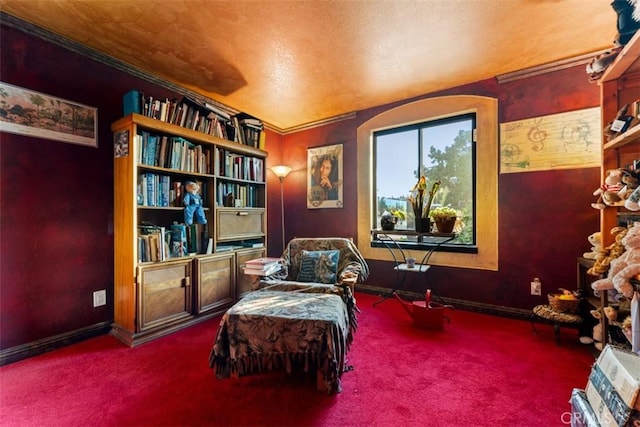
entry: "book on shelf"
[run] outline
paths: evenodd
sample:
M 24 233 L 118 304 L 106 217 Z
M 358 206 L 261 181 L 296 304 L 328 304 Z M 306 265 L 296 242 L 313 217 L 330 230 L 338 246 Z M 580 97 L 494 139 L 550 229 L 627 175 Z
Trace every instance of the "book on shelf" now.
M 278 264 L 281 258 L 271 257 L 261 257 L 254 259 L 250 260 L 245 263 L 247 267 L 256 268 L 263 268 L 271 266 L 275 264 Z
M 244 274 L 251 275 L 268 276 L 279 271 L 280 271 L 281 267 L 279 263 L 274 264 L 263 268 L 255 268 L 247 264 L 246 263 L 243 270 Z
M 221 118 L 225 119 L 226 120 L 230 120 L 231 116 L 230 114 L 222 109 L 211 103 L 205 101 L 204 104 L 205 108 L 206 108 Z
M 166 228 L 162 226 L 158 226 L 151 224 L 143 223 L 138 228 L 139 254 L 138 258 L 140 262 L 157 261 L 163 261 L 169 258 L 169 252 L 165 238 L 166 234 Z
M 206 253 L 208 241 L 208 231 L 207 224 L 193 224 L 186 226 L 187 236 L 187 242 L 188 252 L 191 254 L 199 254 Z
M 228 244 L 218 244 L 215 249 L 216 252 L 225 252 L 232 251 L 240 249 L 244 249 L 244 247 L 240 245 Z
M 246 248 L 260 248 L 265 246 L 264 242 L 260 241 L 245 241 L 241 242 L 241 245 Z
M 264 126 L 262 121 L 246 113 L 233 114 L 213 102 L 203 101 L 190 96 L 183 96 L 182 100 L 145 96 L 143 92 L 136 90 L 131 90 L 123 95 L 123 112 L 125 116 L 132 113 L 136 113 L 168 123 L 224 139 L 253 147 L 264 149 Z

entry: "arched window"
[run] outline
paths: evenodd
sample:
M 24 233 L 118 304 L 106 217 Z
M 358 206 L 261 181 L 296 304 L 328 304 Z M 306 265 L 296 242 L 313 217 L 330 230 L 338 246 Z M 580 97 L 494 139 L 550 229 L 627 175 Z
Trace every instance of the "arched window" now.
M 447 180 L 443 186 L 450 192 L 457 184 L 465 194 L 466 202 L 440 196 L 440 204 L 452 204 L 467 217 L 467 232 L 463 232 L 455 243 L 434 254 L 430 260 L 430 264 L 497 270 L 498 258 L 497 233 L 498 120 L 496 99 L 477 96 L 449 96 L 424 99 L 391 109 L 372 118 L 358 127 L 358 237 L 358 244 L 365 257 L 372 259 L 392 260 L 387 250 L 376 246 L 371 240 L 371 229 L 379 227 L 379 217 L 388 202 L 402 208 L 403 191 L 408 197 L 407 182 L 413 180 L 412 186 L 420 175 L 431 176 L 426 185 L 430 188 L 435 179 Z M 446 159 L 445 146 L 457 145 L 464 157 L 455 167 Z M 412 250 L 428 250 L 417 243 L 408 243 Z M 390 180 L 399 187 L 395 194 L 385 180 Z M 455 133 L 444 141 L 437 141 L 447 131 Z M 388 155 L 392 146 L 398 151 L 395 156 Z M 409 212 L 406 228 L 410 228 L 412 219 Z M 464 171 L 452 172 L 464 166 Z M 392 169 L 399 171 L 395 178 Z M 412 207 L 405 204 L 405 210 Z

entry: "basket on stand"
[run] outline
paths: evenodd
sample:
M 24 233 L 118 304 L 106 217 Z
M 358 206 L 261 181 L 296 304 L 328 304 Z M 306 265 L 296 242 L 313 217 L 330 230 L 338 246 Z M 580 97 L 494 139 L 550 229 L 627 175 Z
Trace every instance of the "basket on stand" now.
M 563 294 L 548 294 L 549 305 L 553 310 L 558 312 L 563 313 L 577 314 L 579 310 L 579 299 L 576 298 L 572 299 L 562 299 L 559 297 Z

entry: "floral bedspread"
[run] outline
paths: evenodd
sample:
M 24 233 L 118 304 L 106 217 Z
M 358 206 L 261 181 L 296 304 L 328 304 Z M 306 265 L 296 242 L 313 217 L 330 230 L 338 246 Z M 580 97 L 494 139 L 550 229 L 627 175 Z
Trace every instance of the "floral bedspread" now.
M 350 325 L 350 314 L 343 297 L 335 293 L 336 286 L 308 286 L 275 287 L 283 290 L 264 289 L 249 293 L 226 312 L 220 323 L 209 361 L 219 379 L 235 375 L 241 376 L 269 370 L 283 369 L 289 372 L 296 370 L 312 371 L 319 370 L 323 377 L 327 391 L 340 392 L 340 377 L 345 369 L 346 352 L 352 341 L 354 325 Z

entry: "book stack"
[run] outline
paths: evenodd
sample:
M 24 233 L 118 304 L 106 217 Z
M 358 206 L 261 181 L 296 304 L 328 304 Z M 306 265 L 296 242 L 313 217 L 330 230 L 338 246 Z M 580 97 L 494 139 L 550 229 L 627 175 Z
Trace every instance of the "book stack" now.
M 262 140 L 264 126 L 262 121 L 245 113 L 240 113 L 233 117 L 234 125 L 238 133 L 238 138 L 237 142 L 256 148 L 264 149 Z
M 244 268 L 244 274 L 250 275 L 263 276 L 268 276 L 279 271 L 281 267 L 280 264 L 280 258 L 264 257 L 255 259 L 246 262 Z
M 184 96 L 181 101 L 175 99 L 153 97 L 137 90 L 131 90 L 123 95 L 123 112 L 125 116 L 134 113 L 214 136 L 232 141 L 240 142 L 240 135 L 236 128 L 240 126 L 237 119 L 232 118 L 231 114 L 225 110 L 212 103 L 204 102 L 188 96 Z
M 138 244 L 138 262 L 151 262 L 164 261 L 170 257 L 169 250 L 165 240 L 166 232 L 165 227 L 147 224 L 143 224 L 138 227 L 138 236 L 137 240 Z
M 592 369 L 585 392 L 578 389 L 574 390 L 571 401 L 572 405 L 572 426 L 632 426 L 640 424 L 640 355 L 623 348 L 607 345 L 602 351 Z

